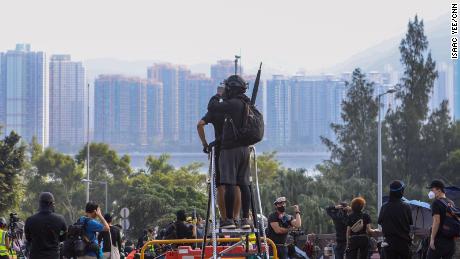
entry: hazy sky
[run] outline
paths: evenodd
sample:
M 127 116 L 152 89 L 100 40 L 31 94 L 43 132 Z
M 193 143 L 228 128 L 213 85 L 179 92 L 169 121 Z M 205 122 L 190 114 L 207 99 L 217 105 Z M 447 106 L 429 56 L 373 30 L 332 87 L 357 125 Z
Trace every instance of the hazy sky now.
M 57 53 L 71 54 L 74 58 L 80 60 L 111 57 L 126 60 L 154 59 L 186 64 L 210 63 L 223 58 L 231 58 L 242 49 L 243 64 L 252 68 L 260 60 L 272 67 L 294 72 L 301 67 L 311 71 L 329 67 L 365 49 L 404 32 L 408 21 L 417 13 L 426 21 L 435 19 L 442 15 L 448 15 L 451 1 L 443 0 L 355 0 L 351 1 L 261 0 L 185 0 L 181 1 L 171 0 L 75 0 L 71 1 L 55 0 L 0 0 L 0 50 L 12 49 L 17 41 L 31 43 L 33 49 L 43 50 L 50 54 Z

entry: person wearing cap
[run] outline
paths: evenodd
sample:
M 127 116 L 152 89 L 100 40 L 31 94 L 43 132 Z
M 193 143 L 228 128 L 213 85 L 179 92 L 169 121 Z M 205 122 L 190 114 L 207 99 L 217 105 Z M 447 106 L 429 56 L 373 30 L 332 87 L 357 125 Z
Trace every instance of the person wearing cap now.
M 217 188 L 217 203 L 222 222 L 227 220 L 227 217 L 225 205 L 225 185 L 220 184 L 220 175 L 219 162 L 221 143 L 225 114 L 208 109 L 206 113 L 197 124 L 198 135 L 203 146 L 203 153 L 210 153 L 213 147 L 215 148 L 215 169 L 216 175 L 215 180 Z M 235 189 L 235 201 L 233 209 L 233 219 L 238 220 L 241 207 L 241 194 L 238 186 Z M 212 96 L 209 101 L 208 105 L 216 101 L 221 101 L 224 93 L 224 83 L 218 86 L 216 95 Z M 208 144 L 204 127 L 209 124 L 212 124 L 214 129 L 215 140 Z
M 285 197 L 278 197 L 274 202 L 274 204 L 276 211 L 269 215 L 268 221 L 267 236 L 269 238 L 275 243 L 277 250 L 279 259 L 287 258 L 288 254 L 288 249 L 286 243 L 287 236 L 291 228 L 295 228 L 297 229 L 301 227 L 301 216 L 300 211 L 298 205 L 294 205 L 295 217 L 290 215 L 286 214 L 286 205 L 287 201 Z
M 249 175 L 250 175 L 249 167 L 250 155 L 248 145 L 241 143 L 238 139 L 238 132 L 240 125 L 243 125 L 244 113 L 246 105 L 250 103 L 250 99 L 245 94 L 247 87 L 246 81 L 240 75 L 231 75 L 224 82 L 225 87 L 223 97 L 214 99 L 208 104 L 208 111 L 221 114 L 224 120 L 220 144 L 221 148 L 219 160 L 220 180 L 220 184 L 225 186 L 225 190 L 224 199 L 227 219 L 223 220 L 220 224 L 221 229 L 232 229 L 236 228 L 234 210 L 235 200 L 239 198 L 235 194 L 238 187 L 241 194 L 242 216 L 240 223 L 240 229 L 250 229 L 252 224 L 249 218 L 249 211 L 251 202 L 249 185 L 250 185 Z
M 447 198 L 445 194 L 445 187 L 444 183 L 440 180 L 433 180 L 427 188 L 430 189 L 428 196 L 430 199 L 434 200 L 431 206 L 433 219 L 430 238 L 430 247 L 427 254 L 427 259 L 449 259 L 454 257 L 455 251 L 455 239 L 447 237 L 443 234 L 441 230 L 441 226 L 443 226 L 447 213 L 447 209 L 446 205 L 451 206 L 455 206 L 453 201 Z
M 6 219 L 2 217 L 0 219 L 0 259 L 9 259 L 10 241 L 8 236 L 7 223 Z
M 65 221 L 62 215 L 54 213 L 54 208 L 55 200 L 53 194 L 49 192 L 42 192 L 39 196 L 39 209 L 38 213 L 26 219 L 24 230 L 26 239 L 30 246 L 30 254 L 29 259 L 56 259 L 60 258 L 59 243 L 65 240 L 67 228 Z
M 385 258 L 398 259 L 407 259 L 411 258 L 411 249 L 410 249 L 412 240 L 410 234 L 410 227 L 413 223 L 412 215 L 410 205 L 402 201 L 402 198 L 404 194 L 405 186 L 404 181 L 396 180 L 391 182 L 390 186 L 389 201 L 382 206 L 378 219 L 378 224 L 381 225 L 383 234 L 385 238 L 385 245 L 384 250 Z
M 351 211 L 351 207 L 346 202 L 342 202 L 337 205 L 333 206 L 326 207 L 326 213 L 330 216 L 333 221 L 336 233 L 336 245 L 334 248 L 334 254 L 336 259 L 343 259 L 345 255 L 346 245 L 346 236 L 348 215 Z

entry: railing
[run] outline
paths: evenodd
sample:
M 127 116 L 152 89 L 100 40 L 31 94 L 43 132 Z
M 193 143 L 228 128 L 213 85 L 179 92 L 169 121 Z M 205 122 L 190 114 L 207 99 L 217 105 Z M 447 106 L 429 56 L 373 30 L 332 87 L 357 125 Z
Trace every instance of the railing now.
M 159 244 L 157 245 L 166 244 L 188 244 L 201 243 L 204 241 L 201 239 L 177 239 L 173 240 L 153 240 L 146 242 L 142 248 L 141 249 L 141 259 L 144 259 L 144 254 L 146 249 L 151 245 Z M 217 242 L 221 243 L 238 242 L 242 240 L 241 238 L 219 238 L 218 237 Z M 278 256 L 276 246 L 272 240 L 267 238 L 266 240 L 269 245 L 271 246 L 273 253 L 273 259 L 278 259 Z M 249 238 L 250 243 L 251 242 L 256 241 L 256 237 L 253 237 Z

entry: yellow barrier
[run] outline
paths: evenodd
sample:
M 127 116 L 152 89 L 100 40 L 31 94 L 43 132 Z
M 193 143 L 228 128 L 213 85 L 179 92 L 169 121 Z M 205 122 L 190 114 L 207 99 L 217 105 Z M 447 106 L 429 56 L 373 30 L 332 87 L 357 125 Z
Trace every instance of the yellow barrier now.
M 153 240 L 149 241 L 146 243 L 144 245 L 141 249 L 141 259 L 144 259 L 144 255 L 145 251 L 149 245 L 156 244 L 187 244 L 202 243 L 204 239 L 176 239 L 174 240 Z M 275 244 L 274 243 L 271 239 L 267 238 L 266 240 L 269 245 L 271 246 L 273 253 L 273 259 L 278 259 L 277 249 Z M 219 238 L 218 237 L 217 242 L 221 243 L 234 242 L 238 242 L 242 240 L 241 238 Z M 252 237 L 253 238 L 249 238 L 249 241 L 256 241 L 256 238 Z

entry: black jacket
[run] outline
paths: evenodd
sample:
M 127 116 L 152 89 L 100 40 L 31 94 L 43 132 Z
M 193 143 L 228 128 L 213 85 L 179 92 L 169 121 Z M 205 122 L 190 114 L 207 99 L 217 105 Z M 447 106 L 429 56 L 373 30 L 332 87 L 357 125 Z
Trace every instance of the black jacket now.
M 103 231 L 105 232 L 101 232 L 98 236 L 98 244 L 102 244 L 103 252 L 111 252 L 111 247 L 109 233 L 108 231 Z M 116 246 L 121 253 L 121 233 L 119 228 L 114 226 L 110 226 L 110 229 L 112 244 Z
M 332 206 L 327 208 L 326 209 L 327 214 L 331 217 L 334 223 L 336 234 L 336 239 L 337 243 L 345 243 L 346 241 L 347 222 L 348 216 L 347 218 L 347 213 L 342 209 L 338 209 L 334 207 L 336 206 Z
M 382 206 L 378 220 L 378 224 L 382 226 L 382 231 L 388 243 L 395 242 L 411 242 L 410 231 L 410 226 L 413 225 L 412 215 L 410 205 L 405 203 L 400 199 L 391 200 Z
M 25 223 L 25 234 L 26 240 L 31 244 L 30 253 L 30 259 L 59 259 L 59 243 L 64 241 L 67 229 L 64 218 L 62 216 L 55 213 L 49 208 L 41 208 L 38 213 L 28 218 Z

